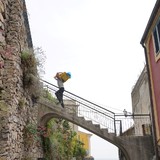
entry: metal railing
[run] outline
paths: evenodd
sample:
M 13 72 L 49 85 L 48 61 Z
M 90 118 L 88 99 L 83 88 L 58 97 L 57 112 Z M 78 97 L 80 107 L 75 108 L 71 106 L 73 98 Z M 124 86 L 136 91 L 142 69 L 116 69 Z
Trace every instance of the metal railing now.
M 149 114 L 129 115 L 120 114 L 116 114 L 113 112 L 105 108 L 76 95 L 70 92 L 65 90 L 63 95 L 64 97 L 64 99 L 74 101 L 75 103 L 78 107 L 77 112 L 77 116 L 86 118 L 84 119 L 92 121 L 93 124 L 99 124 L 101 128 L 107 128 L 109 133 L 114 133 L 117 135 L 129 135 L 127 134 L 134 135 L 140 135 L 144 134 L 144 128 L 141 127 L 144 125 L 152 124 L 151 123 Z M 44 80 L 40 80 L 43 84 L 43 88 L 50 92 L 51 93 L 53 97 L 55 97 L 55 93 L 58 89 L 58 87 Z M 139 127 L 139 128 L 137 127 L 138 125 Z
M 117 135 L 121 135 L 125 136 L 132 135 L 141 136 L 145 135 L 149 135 L 153 134 L 151 132 L 151 119 L 149 114 L 131 114 L 127 115 L 119 114 L 115 114 L 116 127 Z
M 83 117 L 87 120 L 91 120 L 93 124 L 99 124 L 101 128 L 107 128 L 109 132 L 115 133 L 116 131 L 115 117 L 115 113 L 100 106 L 85 99 L 74 94 L 70 92 L 65 90 L 63 95 L 64 97 L 64 99 L 72 100 L 75 101 L 75 102 L 78 107 L 78 112 L 77 116 L 82 117 Z M 43 88 L 47 89 L 55 98 L 55 93 L 58 89 L 58 87 L 44 80 L 41 80 L 41 81 L 43 84 Z

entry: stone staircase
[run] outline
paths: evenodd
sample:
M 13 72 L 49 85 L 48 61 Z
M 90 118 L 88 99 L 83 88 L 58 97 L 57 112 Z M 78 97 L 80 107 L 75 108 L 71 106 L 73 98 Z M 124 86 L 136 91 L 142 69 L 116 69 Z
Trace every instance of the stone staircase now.
M 56 105 L 56 103 L 49 101 L 48 100 L 43 98 L 44 99 L 40 99 L 38 103 L 39 103 L 40 107 L 39 108 L 39 121 L 40 125 L 45 125 L 49 119 L 54 118 L 62 118 L 67 120 L 89 131 L 110 142 L 114 140 L 112 139 L 115 139 L 116 135 L 114 132 L 110 132 L 109 133 L 108 128 L 102 128 L 100 124 L 95 124 L 94 121 L 85 118 L 84 116 L 78 115 L 78 105 L 71 102 L 70 105 L 68 100 L 66 105 L 66 102 L 65 104 L 65 108 L 63 108 L 59 105 Z

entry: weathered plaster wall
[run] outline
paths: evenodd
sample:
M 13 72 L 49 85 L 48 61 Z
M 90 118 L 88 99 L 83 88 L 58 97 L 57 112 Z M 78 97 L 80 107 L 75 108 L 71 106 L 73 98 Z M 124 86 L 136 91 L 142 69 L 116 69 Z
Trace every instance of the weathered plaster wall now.
M 151 112 L 151 108 L 149 95 L 148 78 L 146 67 L 145 66 L 135 85 L 133 89 L 131 94 L 132 96 L 132 112 L 135 114 L 150 114 Z M 150 128 L 151 123 L 150 121 L 150 117 L 145 117 L 141 118 L 141 121 L 135 119 L 134 123 L 135 130 L 135 134 L 138 135 L 143 135 L 143 126 L 145 126 L 145 129 L 149 130 L 147 131 L 149 132 L 145 134 L 149 134 L 151 133 Z
M 126 150 L 128 155 L 130 156 L 129 160 L 152 160 L 154 153 L 152 137 L 150 136 L 123 136 L 125 137 L 121 137 L 119 142 L 120 143 L 124 146 L 125 146 L 125 150 Z M 120 158 L 120 160 L 127 160 L 129 159 L 125 159 L 123 155 L 121 155 Z M 123 141 L 121 141 L 122 138 Z M 128 142 L 130 143 L 125 143 L 127 142 Z M 123 145 L 124 142 L 125 144 Z
M 0 160 L 28 159 L 29 157 L 33 159 L 37 157 L 42 157 L 38 151 L 36 144 L 29 144 L 25 141 L 24 134 L 25 128 L 28 123 L 37 123 L 37 107 L 33 105 L 32 101 L 30 97 L 24 89 L 23 84 L 23 72 L 21 68 L 21 52 L 27 48 L 28 48 L 28 45 L 26 31 L 26 27 L 24 24 L 24 13 L 25 9 L 24 5 L 23 0 L 0 0 Z

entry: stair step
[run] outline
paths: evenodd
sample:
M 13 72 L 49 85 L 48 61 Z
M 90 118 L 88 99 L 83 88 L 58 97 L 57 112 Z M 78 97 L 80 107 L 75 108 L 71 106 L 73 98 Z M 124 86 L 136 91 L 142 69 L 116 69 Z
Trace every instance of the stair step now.
M 85 121 L 89 124 L 93 124 L 91 120 L 87 120 Z
M 112 132 L 108 133 L 113 136 L 117 136 L 116 135 L 115 133 L 110 133 Z
M 79 121 L 85 121 L 85 118 L 83 117 L 79 117 L 77 118 L 81 120 Z
M 94 124 L 95 127 L 99 129 L 100 129 L 100 125 L 98 124 Z
M 105 133 L 107 132 L 108 134 L 108 128 L 102 128 L 101 131 Z

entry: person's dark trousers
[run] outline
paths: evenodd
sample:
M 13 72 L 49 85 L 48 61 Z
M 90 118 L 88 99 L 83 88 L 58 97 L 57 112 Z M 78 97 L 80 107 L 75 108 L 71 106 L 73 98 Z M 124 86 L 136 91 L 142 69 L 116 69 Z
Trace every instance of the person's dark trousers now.
M 62 105 L 63 102 L 63 97 L 64 87 L 61 87 L 55 94 L 58 100 Z

